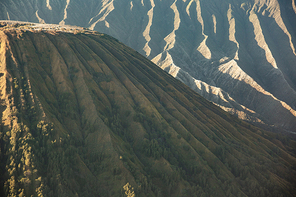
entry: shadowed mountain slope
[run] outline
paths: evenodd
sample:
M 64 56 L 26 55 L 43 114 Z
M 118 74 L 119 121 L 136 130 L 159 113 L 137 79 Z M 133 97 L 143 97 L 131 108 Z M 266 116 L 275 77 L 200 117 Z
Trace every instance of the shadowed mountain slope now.
M 223 109 L 243 119 L 255 122 L 261 122 L 296 132 L 296 54 L 295 50 L 296 20 L 296 11 L 295 0 L 276 0 L 272 1 L 262 0 L 170 0 L 163 1 L 157 0 L 55 0 L 42 1 L 38 0 L 23 0 L 19 1 L 5 0 L 0 2 L 0 18 L 33 22 L 78 25 L 109 34 L 147 57 L 159 66 Z
M 133 192 L 137 196 L 295 196 L 296 192 L 295 182 L 296 174 L 295 141 L 283 136 L 259 129 L 232 116 L 206 100 L 135 51 L 125 46 L 110 36 L 75 27 L 33 24 L 2 23 L 0 31 L 0 86 L 1 90 L 0 171 L 0 196 L 125 196 Z

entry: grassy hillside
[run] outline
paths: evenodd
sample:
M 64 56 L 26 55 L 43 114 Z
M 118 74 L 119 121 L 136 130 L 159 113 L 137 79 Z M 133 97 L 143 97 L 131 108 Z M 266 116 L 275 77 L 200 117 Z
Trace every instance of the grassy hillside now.
M 196 196 L 296 196 L 296 160 L 295 156 L 296 142 L 282 135 L 271 133 L 248 124 L 224 112 L 163 71 L 141 55 L 109 36 L 80 29 L 65 29 L 57 32 L 56 27 L 38 28 L 31 25 L 15 25 L 7 26 L 3 24 L 0 30 L 0 86 L 1 90 L 0 171 L 0 196 L 133 196 Z

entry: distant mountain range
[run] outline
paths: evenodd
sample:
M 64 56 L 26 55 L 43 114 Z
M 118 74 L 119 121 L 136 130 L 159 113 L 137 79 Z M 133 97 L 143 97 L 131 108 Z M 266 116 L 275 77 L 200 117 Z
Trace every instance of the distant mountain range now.
M 46 196 L 50 197 L 97 196 L 186 196 L 190 197 L 199 196 L 296 196 L 296 159 L 295 154 L 296 142 L 284 135 L 272 133 L 253 126 L 227 113 L 205 99 L 185 85 L 168 74 L 137 52 L 107 35 L 81 28 L 59 25 L 6 22 L 1 21 L 0 26 L 0 108 L 1 114 L 0 141 L 0 196 Z
M 85 27 L 110 35 L 147 57 L 163 69 L 186 84 L 207 99 L 242 119 L 254 122 L 261 122 L 291 131 L 296 131 L 296 58 L 295 46 L 296 32 L 296 11 L 295 0 L 276 0 L 272 1 L 262 0 L 206 0 L 136 0 L 49 0 L 45 1 L 35 0 L 25 0 L 19 1 L 5 0 L 0 2 L 0 18 L 44 23 L 67 24 Z

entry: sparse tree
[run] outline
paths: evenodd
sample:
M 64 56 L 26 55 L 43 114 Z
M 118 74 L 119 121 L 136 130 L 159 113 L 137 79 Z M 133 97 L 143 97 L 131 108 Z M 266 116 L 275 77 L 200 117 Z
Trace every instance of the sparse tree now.
M 123 186 L 123 188 L 125 191 L 126 196 L 129 197 L 135 197 L 134 189 L 129 183 L 129 181 L 127 184 Z

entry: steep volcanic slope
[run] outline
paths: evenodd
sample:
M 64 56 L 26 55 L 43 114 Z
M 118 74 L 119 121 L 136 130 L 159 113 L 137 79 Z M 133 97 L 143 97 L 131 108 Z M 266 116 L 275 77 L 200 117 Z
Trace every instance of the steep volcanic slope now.
M 232 113 L 243 119 L 278 126 L 296 132 L 296 54 L 295 50 L 296 20 L 296 11 L 295 0 L 280 1 L 254 0 L 167 0 L 163 1 L 157 0 L 103 0 L 99 1 L 89 0 L 49 0 L 45 1 L 35 0 L 25 0 L 19 1 L 5 0 L 0 2 L 0 15 L 1 19 L 21 20 L 26 21 L 76 25 L 90 28 L 113 36 L 147 57 L 159 66 L 186 84 L 206 98 Z
M 123 196 L 133 192 L 138 196 L 295 196 L 296 192 L 295 180 L 296 174 L 295 141 L 254 127 L 235 118 L 209 102 L 169 75 L 138 53 L 106 35 L 71 27 L 33 24 L 2 23 L 0 33 L 0 66 L 1 109 L 0 152 L 0 196 Z

